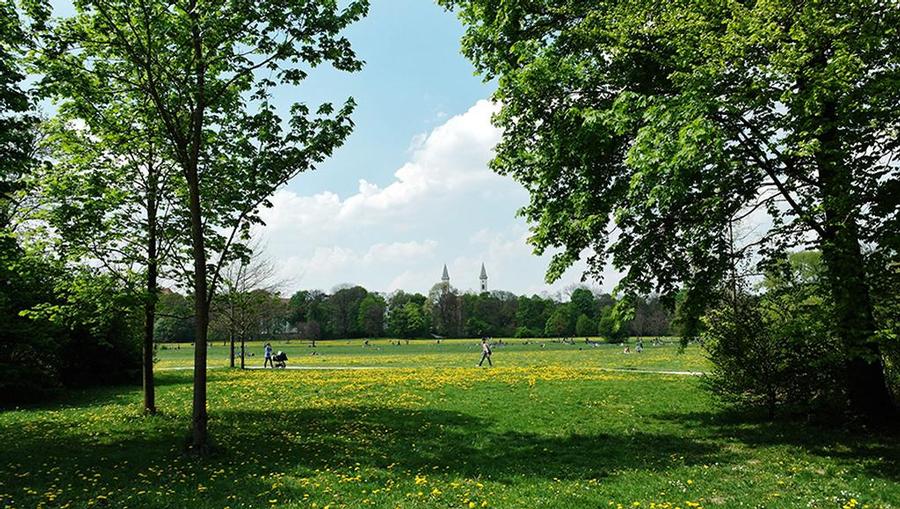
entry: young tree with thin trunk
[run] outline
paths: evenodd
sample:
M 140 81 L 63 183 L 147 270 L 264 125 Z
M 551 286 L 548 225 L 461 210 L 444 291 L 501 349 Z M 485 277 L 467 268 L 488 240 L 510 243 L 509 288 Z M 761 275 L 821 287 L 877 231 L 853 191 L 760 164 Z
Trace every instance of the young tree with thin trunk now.
M 229 358 L 230 367 L 235 367 L 235 344 L 236 338 L 240 340 L 240 368 L 244 369 L 245 351 L 244 344 L 246 340 L 251 339 L 251 335 L 260 332 L 260 323 L 265 319 L 266 301 L 274 297 L 283 283 L 277 279 L 276 269 L 271 260 L 262 257 L 258 244 L 253 246 L 249 259 L 243 258 L 230 262 L 221 270 L 220 289 L 213 300 L 212 309 L 212 320 L 218 324 L 217 328 L 227 334 L 230 343 Z
M 43 217 L 54 230 L 58 249 L 71 259 L 98 263 L 133 293 L 142 296 L 144 311 L 142 375 L 144 410 L 150 414 L 156 411 L 153 372 L 154 348 L 154 332 L 160 277 L 180 251 L 178 244 L 186 239 L 181 233 L 183 217 L 178 214 L 176 198 L 176 166 L 147 109 L 139 98 L 118 96 L 118 102 L 108 103 L 109 97 L 89 86 L 68 88 L 69 99 L 60 104 L 56 120 L 46 123 L 48 155 L 52 161 L 41 173 L 39 194 L 43 203 Z M 54 84 L 45 82 L 45 92 L 52 93 Z
M 357 71 L 362 65 L 341 31 L 367 13 L 368 3 L 364 0 L 349 1 L 339 8 L 336 0 L 302 0 L 286 3 L 273 0 L 189 0 L 169 2 L 154 0 L 81 0 L 75 3 L 76 15 L 64 21 L 47 37 L 48 55 L 69 63 L 77 54 L 85 64 L 78 70 L 94 75 L 94 82 L 113 95 L 125 91 L 147 98 L 180 171 L 186 191 L 181 199 L 189 218 L 192 290 L 194 299 L 195 337 L 192 447 L 199 453 L 207 449 L 206 367 L 209 309 L 223 264 L 245 254 L 239 243 L 247 238 L 252 225 L 260 222 L 258 213 L 276 189 L 298 173 L 312 169 L 341 145 L 352 129 L 350 116 L 355 104 L 350 98 L 339 109 L 326 102 L 313 112 L 304 104 L 294 104 L 284 119 L 271 101 L 271 88 L 299 85 L 312 67 L 325 63 L 344 71 Z

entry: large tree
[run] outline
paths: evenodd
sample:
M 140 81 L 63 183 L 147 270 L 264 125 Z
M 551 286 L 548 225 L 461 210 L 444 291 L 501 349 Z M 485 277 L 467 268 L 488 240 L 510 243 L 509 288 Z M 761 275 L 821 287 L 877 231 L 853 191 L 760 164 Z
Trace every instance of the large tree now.
M 340 70 L 357 71 L 362 65 L 341 31 L 367 13 L 366 0 L 351 1 L 339 8 L 335 0 L 303 0 L 286 3 L 272 0 L 189 0 L 170 2 L 151 0 L 77 0 L 75 17 L 63 21 L 47 39 L 47 53 L 59 59 L 57 79 L 64 80 L 75 71 L 94 75 L 93 83 L 112 93 L 139 94 L 147 99 L 180 170 L 186 189 L 182 199 L 189 218 L 192 291 L 194 299 L 195 331 L 193 419 L 193 447 L 203 451 L 207 444 L 206 367 L 209 309 L 222 264 L 247 251 L 235 248 L 259 219 L 258 212 L 277 188 L 299 172 L 312 169 L 342 143 L 351 130 L 352 98 L 338 108 L 326 103 L 311 112 L 308 106 L 295 103 L 285 119 L 270 99 L 272 87 L 298 85 L 315 65 L 330 64 Z
M 531 193 L 531 202 L 522 212 L 534 224 L 531 238 L 538 252 L 555 247 L 564 248 L 552 261 L 547 277 L 556 279 L 586 251 L 591 275 L 599 277 L 609 257 L 625 274 L 621 287 L 626 294 L 658 292 L 670 300 L 680 288 L 686 290 L 683 306 L 695 318 L 716 295 L 737 259 L 765 260 L 792 247 L 814 247 L 822 251 L 846 361 L 845 373 L 850 404 L 860 413 L 879 420 L 895 412 L 886 386 L 871 299 L 871 275 L 866 270 L 868 260 L 881 260 L 876 272 L 897 263 L 900 197 L 896 160 L 900 138 L 900 5 L 879 0 L 848 2 L 783 0 L 738 2 L 733 0 L 648 2 L 640 0 L 441 0 L 444 5 L 457 8 L 468 28 L 463 39 L 464 52 L 487 78 L 497 78 L 496 100 L 503 105 L 495 120 L 504 133 L 492 167 L 519 180 Z M 733 247 L 728 227 L 748 216 L 764 225 L 754 239 Z

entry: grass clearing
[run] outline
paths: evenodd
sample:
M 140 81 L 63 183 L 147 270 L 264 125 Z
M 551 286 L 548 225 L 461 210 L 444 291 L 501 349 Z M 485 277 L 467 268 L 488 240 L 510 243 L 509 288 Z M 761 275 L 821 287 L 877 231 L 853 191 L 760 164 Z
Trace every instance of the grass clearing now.
M 473 367 L 479 358 L 476 342 L 456 340 L 395 346 L 386 341 L 321 343 L 314 357 L 305 345 L 273 345 L 288 352 L 290 366 L 385 366 L 370 370 L 211 370 L 209 377 L 210 432 L 218 449 L 203 461 L 182 452 L 190 421 L 191 371 L 160 371 L 157 375 L 159 416 L 141 416 L 139 387 L 104 388 L 72 393 L 51 404 L 2 412 L 0 419 L 0 507 L 303 508 L 445 508 L 752 507 L 785 508 L 900 507 L 900 445 L 896 437 L 863 437 L 835 430 L 766 421 L 722 411 L 701 388 L 697 377 L 603 371 L 598 368 L 702 370 L 706 361 L 695 346 L 680 354 L 674 346 L 648 347 L 643 354 L 622 355 L 620 347 L 588 348 L 544 342 L 516 343 L 495 350 L 495 369 Z M 191 349 L 160 351 L 160 368 L 190 367 Z M 210 349 L 210 367 L 224 366 L 226 349 L 220 344 Z M 258 354 L 247 362 L 261 365 L 261 344 L 254 344 Z

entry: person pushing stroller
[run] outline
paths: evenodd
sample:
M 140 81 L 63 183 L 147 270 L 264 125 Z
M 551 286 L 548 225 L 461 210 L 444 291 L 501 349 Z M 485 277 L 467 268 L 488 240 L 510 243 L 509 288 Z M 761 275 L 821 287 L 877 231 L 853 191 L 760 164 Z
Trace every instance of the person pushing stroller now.
M 286 368 L 286 362 L 288 359 L 287 355 L 282 351 L 278 351 L 272 358 L 273 363 L 273 367 L 278 368 Z

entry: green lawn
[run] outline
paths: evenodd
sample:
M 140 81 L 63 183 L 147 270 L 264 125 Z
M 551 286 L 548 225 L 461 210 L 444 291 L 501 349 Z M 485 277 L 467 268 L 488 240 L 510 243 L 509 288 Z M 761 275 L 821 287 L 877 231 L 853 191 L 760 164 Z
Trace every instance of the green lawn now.
M 305 345 L 275 345 L 291 354 L 290 365 L 385 367 L 365 370 L 211 370 L 209 382 L 210 429 L 217 451 L 201 461 L 183 452 L 190 417 L 191 371 L 165 368 L 190 366 L 190 349 L 160 351 L 158 383 L 160 415 L 146 418 L 139 413 L 140 389 L 135 387 L 105 388 L 69 394 L 52 404 L 0 413 L 0 507 L 132 507 L 445 508 L 491 507 L 502 508 L 711 507 L 832 508 L 855 507 L 900 507 L 900 440 L 792 424 L 767 422 L 721 410 L 701 388 L 699 377 L 611 371 L 597 368 L 702 370 L 706 363 L 696 346 L 678 354 L 676 346 L 648 347 L 643 354 L 622 355 L 620 347 L 582 348 L 556 344 L 516 344 L 495 350 L 495 369 L 477 369 L 478 347 L 471 340 L 392 346 L 382 341 L 365 348 L 358 342 L 322 343 L 315 357 Z M 226 351 L 220 344 L 210 349 L 210 366 L 223 366 Z M 259 352 L 249 363 L 259 365 L 261 346 L 253 344 Z
M 274 342 L 272 346 L 275 351 L 283 350 L 289 357 L 289 365 L 325 367 L 339 366 L 396 367 L 467 367 L 479 362 L 481 353 L 480 341 L 471 339 L 431 340 L 399 340 L 377 339 L 364 346 L 362 340 L 319 341 L 313 349 L 307 341 Z M 644 353 L 624 355 L 622 345 L 600 344 L 596 346 L 585 345 L 583 337 L 573 345 L 551 340 L 527 340 L 502 338 L 504 345 L 494 347 L 495 353 L 494 360 L 498 366 L 537 367 L 556 365 L 621 369 L 701 371 L 709 367 L 701 349 L 694 346 L 689 347 L 679 354 L 676 340 L 663 340 L 663 346 L 652 346 L 650 338 L 644 339 Z M 158 353 L 160 369 L 188 367 L 193 365 L 193 348 L 189 345 L 166 345 Z M 229 349 L 219 342 L 211 345 L 208 356 L 208 367 L 227 367 Z M 263 366 L 263 342 L 246 343 L 246 366 Z M 629 346 L 633 351 L 635 346 L 633 339 Z

